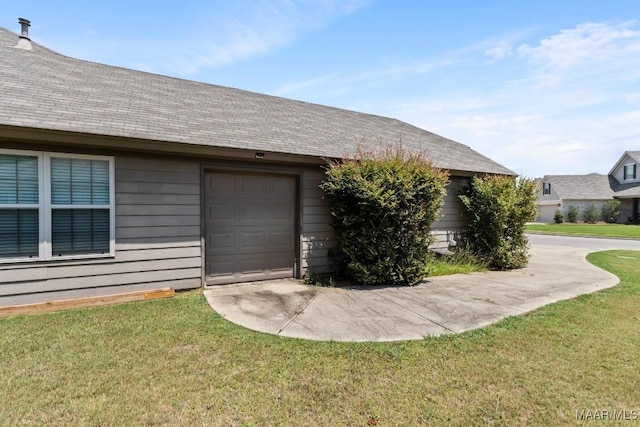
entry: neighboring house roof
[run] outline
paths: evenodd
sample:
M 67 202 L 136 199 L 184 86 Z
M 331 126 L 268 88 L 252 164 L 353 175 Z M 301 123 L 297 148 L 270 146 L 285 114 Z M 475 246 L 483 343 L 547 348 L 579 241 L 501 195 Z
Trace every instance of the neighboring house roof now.
M 45 129 L 140 139 L 144 141 L 160 141 L 324 157 L 341 157 L 355 154 L 358 143 L 364 138 L 369 143 L 380 141 L 395 143 L 399 137 L 408 149 L 422 151 L 439 167 L 453 170 L 515 175 L 512 171 L 464 145 L 395 119 L 302 102 L 225 87 L 174 78 L 69 58 L 33 42 L 33 51 L 15 48 L 19 35 L 0 27 L 0 126 Z
M 640 182 L 621 184 L 612 176 L 594 173 L 586 175 L 546 175 L 539 182 L 550 182 L 553 189 L 560 199 L 565 200 L 608 200 L 614 198 L 631 198 L 640 197 Z M 640 152 L 634 152 L 639 155 Z
M 608 200 L 614 197 L 614 188 L 618 185 L 615 179 L 607 175 L 594 173 L 587 175 L 547 175 L 542 178 L 542 182 L 550 182 L 553 189 L 560 199 L 575 200 Z
M 640 183 L 636 182 L 635 183 L 621 184 L 616 187 L 615 197 L 624 198 L 640 198 Z
M 616 163 L 608 174 L 613 175 L 616 170 L 622 163 L 626 157 L 628 155 L 635 162 L 640 164 L 640 151 L 625 151 L 625 152 Z

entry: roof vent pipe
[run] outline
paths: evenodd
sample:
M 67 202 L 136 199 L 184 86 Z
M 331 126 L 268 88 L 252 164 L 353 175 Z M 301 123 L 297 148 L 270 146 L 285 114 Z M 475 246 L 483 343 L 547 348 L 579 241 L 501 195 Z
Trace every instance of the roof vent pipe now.
M 14 47 L 27 50 L 32 50 L 32 45 L 29 36 L 29 31 L 30 21 L 20 17 L 18 21 L 21 25 L 21 33 L 17 45 Z

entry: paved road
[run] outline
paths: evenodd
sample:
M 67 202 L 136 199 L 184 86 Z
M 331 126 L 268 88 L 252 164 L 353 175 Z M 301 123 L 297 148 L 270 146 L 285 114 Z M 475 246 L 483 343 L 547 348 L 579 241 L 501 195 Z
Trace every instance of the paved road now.
M 309 286 L 292 279 L 220 286 L 204 291 L 210 306 L 228 320 L 253 330 L 283 336 L 317 340 L 356 341 L 384 341 L 421 339 L 426 336 L 461 332 L 495 323 L 504 317 L 522 314 L 558 300 L 569 299 L 581 294 L 594 292 L 616 285 L 619 281 L 617 277 L 588 263 L 584 258 L 590 252 L 612 248 L 640 250 L 640 241 L 530 235 L 532 257 L 527 268 L 512 271 L 477 273 L 429 278 L 416 287 L 388 287 L 341 289 Z
M 640 240 L 613 239 L 607 238 L 594 238 L 580 237 L 558 236 L 534 234 L 527 235 L 531 244 L 532 245 L 560 246 L 589 249 L 594 251 L 601 250 L 613 249 L 636 250 L 640 251 Z

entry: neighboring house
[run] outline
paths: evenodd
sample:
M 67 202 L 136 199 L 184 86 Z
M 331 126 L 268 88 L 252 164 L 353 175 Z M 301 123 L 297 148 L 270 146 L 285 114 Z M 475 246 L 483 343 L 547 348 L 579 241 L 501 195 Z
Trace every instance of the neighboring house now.
M 593 203 L 599 210 L 607 202 L 614 199 L 620 199 L 620 212 L 617 222 L 638 224 L 639 220 L 638 209 L 640 197 L 640 151 L 630 151 L 625 153 L 607 175 L 593 173 L 586 175 L 547 175 L 537 181 L 538 203 L 538 213 L 537 222 L 553 222 L 556 210 L 561 210 L 565 218 L 570 206 L 576 206 L 582 213 Z
M 448 235 L 463 227 L 458 192 L 474 174 L 515 174 L 506 168 L 463 145 L 398 120 L 78 60 L 63 56 L 29 40 L 27 22 L 21 36 L 0 27 L 0 306 L 164 288 L 185 289 L 238 282 L 301 276 L 332 271 L 329 250 L 337 245 L 329 223 L 330 209 L 318 186 L 324 176 L 325 159 L 354 154 L 359 141 L 402 141 L 408 149 L 426 153 L 438 167 L 449 169 L 451 177 L 440 220 L 433 226 L 437 234 Z

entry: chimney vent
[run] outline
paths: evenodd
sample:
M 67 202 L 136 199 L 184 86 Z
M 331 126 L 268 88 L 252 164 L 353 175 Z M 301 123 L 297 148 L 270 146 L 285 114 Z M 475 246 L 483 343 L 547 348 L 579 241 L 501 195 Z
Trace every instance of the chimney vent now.
M 18 21 L 21 25 L 21 33 L 17 45 L 14 47 L 27 50 L 33 50 L 30 38 L 29 37 L 29 31 L 30 21 L 20 17 Z

